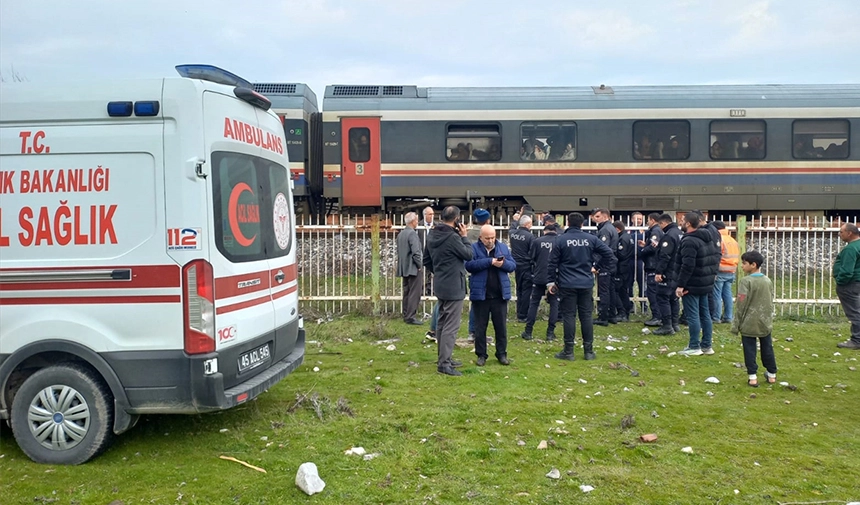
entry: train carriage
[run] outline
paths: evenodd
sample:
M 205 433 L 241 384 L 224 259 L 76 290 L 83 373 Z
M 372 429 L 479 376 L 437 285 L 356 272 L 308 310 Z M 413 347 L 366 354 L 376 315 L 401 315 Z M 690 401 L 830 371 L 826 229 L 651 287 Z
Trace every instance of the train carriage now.
M 330 209 L 402 211 L 426 205 L 428 199 L 439 205 L 481 206 L 503 215 L 528 202 L 536 209 L 557 212 L 605 207 L 618 211 L 649 210 L 667 211 L 697 208 L 714 212 L 822 212 L 857 213 L 860 203 L 860 85 L 742 85 L 503 88 L 451 88 L 379 85 L 330 85 L 325 89 L 320 135 L 310 140 L 322 148 L 322 163 L 309 166 L 308 170 L 321 173 L 321 192 Z

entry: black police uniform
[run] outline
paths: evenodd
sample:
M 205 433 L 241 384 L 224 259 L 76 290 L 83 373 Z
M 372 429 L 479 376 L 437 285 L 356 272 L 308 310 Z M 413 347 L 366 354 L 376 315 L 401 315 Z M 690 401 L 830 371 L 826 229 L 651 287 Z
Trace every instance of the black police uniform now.
M 599 300 L 598 305 L 598 319 L 593 323 L 604 326 L 611 322 L 618 322 L 615 318 L 616 295 L 615 284 L 614 280 L 616 272 L 603 269 L 598 271 L 597 287 Z M 599 224 L 597 228 L 597 236 L 613 253 L 617 250 L 618 242 L 618 232 L 609 220 Z
M 659 326 L 661 323 L 661 316 L 659 306 L 657 302 L 657 284 L 655 279 L 657 260 L 657 253 L 663 238 L 663 232 L 658 224 L 655 224 L 646 231 L 644 240 L 646 244 L 639 249 L 644 265 L 644 269 L 646 281 L 646 294 L 651 311 L 651 320 L 646 323 L 650 326 Z
M 517 298 L 516 305 L 516 315 L 519 322 L 525 321 L 527 319 L 531 294 L 533 283 L 533 278 L 530 253 L 531 245 L 536 239 L 533 233 L 528 228 L 520 227 L 510 232 L 510 247 L 513 258 L 517 266 L 515 272 L 516 294 Z

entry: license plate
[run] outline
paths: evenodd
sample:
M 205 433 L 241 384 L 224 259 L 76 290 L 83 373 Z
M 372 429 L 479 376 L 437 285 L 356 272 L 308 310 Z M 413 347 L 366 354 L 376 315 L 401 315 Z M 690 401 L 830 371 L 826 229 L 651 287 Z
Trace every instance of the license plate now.
M 238 368 L 239 374 L 255 368 L 267 362 L 271 358 L 269 342 L 241 355 L 238 360 Z

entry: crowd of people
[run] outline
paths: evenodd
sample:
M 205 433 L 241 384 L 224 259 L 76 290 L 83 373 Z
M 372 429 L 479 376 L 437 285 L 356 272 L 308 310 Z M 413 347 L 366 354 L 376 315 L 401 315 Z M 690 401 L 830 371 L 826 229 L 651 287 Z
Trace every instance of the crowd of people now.
M 678 223 L 670 213 L 632 214 L 635 231 L 629 232 L 622 221 L 612 221 L 609 209 L 595 208 L 589 216 L 597 226 L 596 234 L 582 230 L 587 216 L 576 211 L 566 216 L 566 228 L 562 228 L 552 215 L 536 216 L 528 205 L 513 216 L 508 244 L 498 240 L 487 209 L 474 210 L 471 226 L 464 225 L 459 207 L 445 207 L 438 222 L 431 206 L 424 209 L 422 223 L 414 211 L 405 215 L 405 228 L 397 237 L 397 274 L 403 280 L 403 319 L 407 324 L 424 325 L 417 312 L 422 293 L 437 296 L 426 337 L 438 343 L 437 372 L 458 377 L 462 363 L 452 357 L 467 294 L 470 304 L 468 324 L 469 340 L 474 343 L 477 366 L 485 366 L 488 358 L 488 326 L 493 323 L 496 360 L 502 365 L 509 365 L 507 319 L 509 302 L 516 293 L 516 321 L 526 324 L 520 338 L 532 340 L 541 301 L 545 300 L 550 307 L 545 339 L 549 342 L 556 340 L 555 328 L 560 321 L 563 327 L 563 348 L 554 357 L 571 361 L 576 359 L 576 324 L 579 319 L 583 359 L 595 360 L 593 327 L 631 321 L 635 281 L 644 312 L 651 311 L 644 322 L 657 336 L 679 333 L 681 323 L 688 325 L 688 343 L 678 354 L 689 356 L 713 355 L 713 324 L 730 324 L 732 333 L 741 335 L 749 386 L 758 387 L 756 356 L 758 352 L 769 383 L 776 382 L 777 367 L 772 345 L 774 284 L 761 271 L 765 259 L 759 251 L 740 252 L 738 244 L 722 221 L 708 221 L 702 212 L 686 212 Z M 851 324 L 851 337 L 837 347 L 860 350 L 860 232 L 855 224 L 847 223 L 840 228 L 840 237 L 847 245 L 838 254 L 832 272 L 842 307 Z M 745 275 L 738 286 L 736 299 L 731 294 L 739 265 Z M 597 318 L 593 318 L 595 281 L 598 295 Z M 539 237 L 531 230 L 537 222 L 543 227 Z

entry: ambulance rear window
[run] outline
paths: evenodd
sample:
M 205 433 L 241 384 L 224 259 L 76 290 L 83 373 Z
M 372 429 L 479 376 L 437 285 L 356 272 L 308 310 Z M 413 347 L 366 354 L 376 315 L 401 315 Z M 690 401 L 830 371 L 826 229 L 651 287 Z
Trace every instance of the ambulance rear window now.
M 289 183 L 285 167 L 265 159 L 235 152 L 216 152 L 212 154 L 213 174 L 214 207 L 216 219 L 215 234 L 217 248 L 230 262 L 243 262 L 263 260 L 287 254 L 291 248 L 292 226 L 290 219 Z

